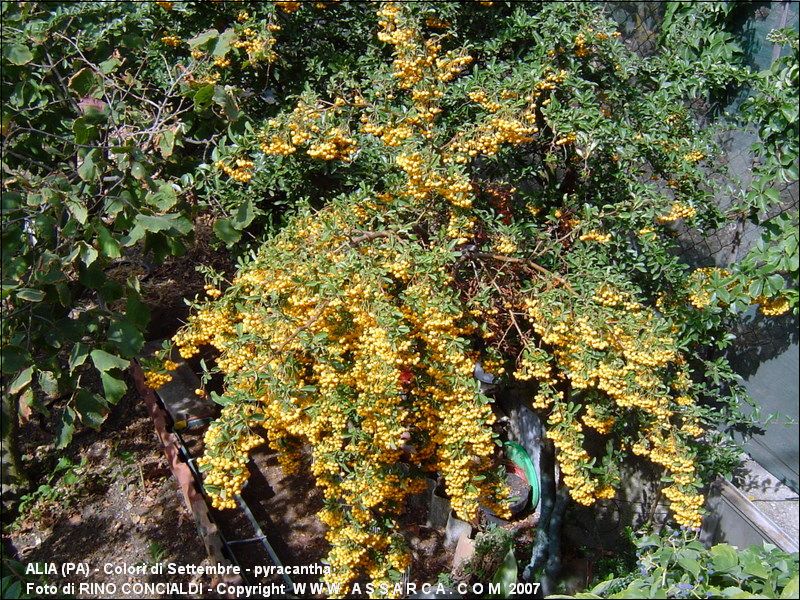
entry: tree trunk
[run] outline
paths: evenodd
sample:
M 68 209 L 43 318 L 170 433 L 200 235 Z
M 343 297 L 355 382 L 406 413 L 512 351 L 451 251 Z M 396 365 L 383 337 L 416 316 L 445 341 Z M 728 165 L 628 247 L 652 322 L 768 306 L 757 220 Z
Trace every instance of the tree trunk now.
M 570 497 L 565 487 L 558 488 L 555 473 L 555 452 L 552 442 L 543 439 L 540 456 L 541 515 L 537 527 L 536 537 L 530 561 L 523 573 L 523 581 L 528 582 L 538 581 L 541 585 L 538 596 L 545 596 L 553 593 L 556 580 L 561 568 L 561 530 L 563 517 Z

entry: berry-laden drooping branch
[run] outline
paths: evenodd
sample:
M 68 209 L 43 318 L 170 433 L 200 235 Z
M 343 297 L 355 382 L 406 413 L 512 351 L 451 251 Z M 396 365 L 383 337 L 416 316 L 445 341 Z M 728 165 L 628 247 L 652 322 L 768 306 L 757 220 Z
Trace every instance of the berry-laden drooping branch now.
M 196 355 L 203 346 L 213 346 L 225 383 L 222 415 L 208 430 L 203 468 L 215 507 L 231 507 L 246 478 L 248 451 L 266 439 L 285 471 L 312 472 L 326 499 L 320 518 L 328 526 L 330 582 L 347 585 L 362 578 L 389 585 L 409 564 L 410 556 L 397 520 L 410 496 L 424 489 L 426 475 L 441 474 L 455 511 L 463 519 L 475 521 L 480 504 L 504 515 L 507 498 L 492 400 L 481 393 L 472 375 L 475 363 L 501 377 L 532 382 L 531 406 L 541 417 L 558 466 L 542 504 L 552 515 L 530 565 L 555 575 L 557 560 L 550 560 L 567 497 L 584 506 L 615 497 L 620 459 L 646 456 L 669 483 L 664 489 L 676 522 L 689 530 L 700 527 L 703 474 L 712 469 L 703 440 L 721 416 L 702 404 L 712 393 L 697 355 L 723 327 L 722 270 L 694 271 L 675 255 L 674 233 L 679 225 L 711 226 L 717 214 L 702 163 L 716 149 L 686 112 L 687 86 L 663 87 L 659 55 L 650 62 L 629 52 L 596 6 L 556 5 L 514 7 L 514 25 L 491 43 L 467 48 L 445 30 L 452 22 L 426 4 L 384 2 L 379 7 L 377 39 L 392 50 L 389 62 L 380 57 L 368 80 L 337 81 L 328 100 L 309 91 L 235 149 L 249 153 L 247 183 L 277 166 L 330 164 L 361 179 L 318 210 L 306 205 L 242 267 L 224 291 L 214 288 L 173 340 L 184 358 Z M 451 5 L 457 28 L 475 25 Z

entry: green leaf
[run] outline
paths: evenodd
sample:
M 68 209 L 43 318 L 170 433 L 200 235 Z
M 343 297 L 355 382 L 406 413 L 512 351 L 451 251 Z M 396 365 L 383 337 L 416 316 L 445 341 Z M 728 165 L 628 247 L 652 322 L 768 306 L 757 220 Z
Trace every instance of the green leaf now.
M 29 288 L 19 288 L 16 292 L 16 296 L 21 299 L 32 302 L 40 302 L 44 299 L 45 295 L 43 291 L 37 289 Z
M 159 139 L 159 148 L 163 158 L 168 158 L 172 155 L 174 148 L 175 137 L 175 133 L 171 130 L 165 130 L 161 135 Z
M 129 361 L 99 349 L 91 351 L 90 355 L 95 366 L 99 371 L 104 372 L 117 368 L 118 369 L 124 369 L 128 367 Z
M 502 563 L 494 575 L 492 583 L 502 585 L 502 592 L 499 597 L 506 598 L 510 597 L 511 587 L 517 580 L 517 576 L 518 568 L 516 559 L 514 555 L 512 547 L 507 553 Z
M 75 142 L 78 144 L 86 144 L 95 139 L 97 132 L 97 127 L 89 122 L 91 120 L 84 117 L 79 117 L 74 120 L 72 126 L 72 130 L 75 135 Z
M 78 168 L 78 176 L 84 181 L 89 182 L 93 180 L 97 177 L 98 171 L 92 157 L 93 152 L 89 152 L 84 158 Z
M 191 222 L 185 216 L 175 213 L 163 215 L 137 215 L 135 221 L 137 225 L 141 226 L 144 230 L 154 232 L 166 231 L 174 229 L 181 233 L 186 234 L 190 232 L 192 228 Z
M 68 362 L 70 373 L 73 373 L 76 368 L 84 363 L 89 354 L 89 346 L 81 342 L 77 342 L 72 348 Z
M 98 258 L 99 254 L 96 249 L 85 242 L 80 242 L 79 247 L 81 248 L 80 253 L 81 260 L 88 268 Z
M 241 203 L 236 213 L 231 221 L 232 224 L 236 229 L 241 230 L 250 225 L 255 216 L 255 211 L 252 199 L 248 199 L 242 203 Z
M 56 447 L 60 449 L 64 448 L 71 442 L 74 432 L 76 412 L 72 408 L 67 407 L 62 415 L 62 421 L 57 443 Z
M 106 402 L 102 397 L 87 390 L 82 389 L 77 391 L 75 406 L 77 413 L 84 424 L 94 429 L 98 429 L 102 424 L 108 411 Z
M 20 370 L 27 364 L 31 362 L 31 358 L 28 352 L 19 346 L 11 345 L 5 345 L 0 347 L 0 372 L 7 374 L 13 374 Z
M 144 330 L 150 319 L 150 311 L 146 304 L 142 302 L 139 296 L 134 292 L 129 292 L 126 304 L 126 316 L 129 321 L 135 325 L 137 329 Z
M 95 226 L 98 236 L 98 242 L 100 251 L 105 257 L 113 259 L 121 257 L 121 250 L 119 242 L 116 240 L 108 229 L 99 223 Z
M 68 197 L 65 201 L 66 206 L 71 215 L 81 224 L 85 224 L 88 216 L 88 211 L 86 205 L 81 199 L 74 197 Z
M 122 356 L 130 358 L 136 355 L 141 349 L 144 343 L 144 339 L 142 334 L 129 320 L 119 320 L 111 323 L 108 331 L 107 338 L 119 351 Z
M 68 87 L 81 97 L 89 95 L 99 84 L 99 82 L 93 70 L 88 67 L 84 67 L 70 77 L 68 81 Z
M 784 588 L 780 596 L 781 599 L 788 599 L 797 598 L 800 594 L 800 576 L 796 573 L 789 581 Z
M 110 404 L 115 405 L 124 395 L 127 390 L 126 382 L 121 378 L 112 375 L 108 372 L 102 372 L 101 377 L 105 398 Z
M 39 371 L 38 378 L 39 385 L 43 392 L 50 398 L 54 398 L 58 396 L 58 380 L 55 374 L 51 371 Z
M 770 570 L 766 567 L 764 565 L 755 547 L 751 547 L 740 554 L 740 563 L 744 572 L 750 575 L 764 579 L 768 578 L 770 574 Z
M 207 43 L 212 40 L 217 38 L 219 34 L 218 30 L 214 29 L 209 29 L 188 40 L 188 44 L 190 49 L 195 49 Z
M 701 570 L 701 566 L 698 561 L 694 559 L 687 556 L 678 555 L 677 560 L 678 564 L 692 574 L 696 578 L 700 576 Z
M 210 105 L 214 95 L 215 89 L 215 85 L 206 85 L 199 88 L 195 93 L 193 98 L 194 104 L 196 109 L 201 110 L 205 109 Z
M 21 372 L 12 382 L 9 386 L 8 390 L 10 394 L 16 394 L 20 392 L 29 385 L 32 379 L 34 366 L 30 366 Z
M 24 45 L 18 43 L 12 45 L 4 46 L 3 53 L 4 58 L 12 64 L 19 66 L 24 65 L 33 60 L 34 56 L 30 50 Z
M 116 58 L 113 57 L 101 62 L 98 66 L 101 72 L 105 75 L 109 74 L 116 70 L 118 66 L 123 62 Z
M 231 43 L 236 35 L 232 28 L 228 28 L 223 33 L 219 35 L 212 54 L 215 57 L 221 57 L 227 54 Z
M 141 180 L 147 177 L 147 171 L 144 165 L 140 162 L 134 162 L 131 166 L 131 174 L 136 180 Z
M 234 227 L 230 219 L 223 218 L 216 221 L 213 226 L 213 230 L 219 239 L 225 242 L 229 245 L 238 241 L 241 237 L 241 232 Z
M 164 183 L 160 186 L 157 192 L 149 194 L 146 198 L 146 200 L 150 205 L 154 206 L 160 210 L 165 211 L 173 207 L 177 202 L 178 198 L 172 185 Z
M 736 550 L 731 546 L 727 544 L 719 544 L 712 547 L 709 552 L 710 553 L 714 570 L 725 573 L 732 571 L 738 564 L 738 558 Z

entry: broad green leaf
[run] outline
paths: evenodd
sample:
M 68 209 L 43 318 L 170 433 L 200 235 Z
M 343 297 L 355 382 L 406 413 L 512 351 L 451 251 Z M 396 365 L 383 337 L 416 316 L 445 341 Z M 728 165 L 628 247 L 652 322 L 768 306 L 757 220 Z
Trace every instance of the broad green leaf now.
M 499 597 L 506 598 L 510 597 L 511 587 L 517 580 L 518 566 L 512 547 L 507 553 L 502 563 L 494 575 L 492 583 L 501 585 L 503 590 Z
M 718 544 L 711 547 L 709 553 L 710 553 L 714 570 L 725 573 L 732 571 L 738 564 L 738 558 L 736 550 L 731 546 L 727 544 Z
M 160 186 L 157 192 L 150 194 L 146 197 L 146 202 L 162 211 L 170 210 L 169 209 L 176 205 L 178 199 L 174 189 L 171 185 L 165 183 Z
M 9 345 L 0 346 L 0 372 L 7 374 L 14 374 L 31 361 L 29 353 L 19 346 Z
M 55 374 L 51 371 L 39 371 L 38 378 L 39 385 L 45 395 L 51 398 L 54 398 L 58 396 L 58 380 Z
M 95 366 L 99 371 L 104 372 L 117 368 L 118 369 L 124 369 L 128 367 L 129 361 L 109 353 L 100 349 L 96 349 L 91 351 L 90 355 Z
M 129 292 L 126 304 L 126 317 L 137 329 L 142 330 L 146 327 L 150 319 L 150 311 L 146 304 L 142 302 L 139 296 L 134 292 Z
M 81 224 L 85 224 L 88 216 L 88 211 L 84 202 L 79 198 L 73 196 L 66 198 L 65 203 L 67 208 L 71 215 Z
M 122 64 L 122 61 L 114 57 L 113 57 L 99 63 L 100 70 L 105 76 L 109 74 L 116 70 L 118 66 Z
M 27 288 L 19 288 L 16 292 L 16 296 L 21 299 L 31 302 L 40 302 L 44 299 L 45 295 L 43 291 L 37 289 Z
M 163 158 L 168 158 L 172 155 L 174 148 L 175 137 L 175 133 L 171 130 L 165 130 L 161 135 L 159 139 L 159 148 Z
M 86 144 L 96 138 L 97 134 L 97 127 L 93 124 L 85 117 L 79 117 L 74 120 L 72 126 L 72 130 L 75 135 L 75 142 L 78 144 Z
M 4 58 L 14 65 L 21 66 L 26 64 L 33 60 L 34 56 L 28 48 L 21 44 L 17 43 L 12 45 L 4 46 L 3 53 Z
M 68 362 L 70 373 L 73 373 L 75 369 L 83 364 L 89 355 L 89 346 L 81 342 L 77 342 L 72 348 Z
M 206 108 L 210 105 L 214 95 L 215 89 L 215 85 L 206 85 L 199 88 L 195 93 L 193 97 L 195 108 L 201 110 Z
M 147 175 L 147 171 L 144 165 L 140 162 L 134 162 L 131 166 L 131 174 L 135 179 L 139 180 L 144 179 Z
M 97 177 L 98 172 L 92 156 L 92 152 L 89 152 L 84 158 L 78 168 L 78 174 L 83 181 L 89 182 L 93 180 Z
M 209 29 L 188 40 L 188 44 L 190 49 L 194 49 L 199 47 L 203 45 L 212 40 L 216 39 L 219 35 L 218 30 L 214 29 Z
M 698 561 L 694 559 L 687 556 L 682 556 L 680 555 L 676 558 L 679 565 L 691 573 L 695 578 L 699 577 L 701 570 L 701 566 Z
M 107 372 L 102 372 L 101 377 L 105 398 L 110 404 L 115 405 L 123 396 L 127 390 L 127 386 L 125 380 L 115 376 Z
M 144 343 L 144 339 L 142 334 L 130 321 L 124 320 L 119 320 L 112 323 L 109 327 L 107 338 L 119 351 L 122 356 L 131 358 L 136 355 L 141 349 Z
M 92 69 L 88 67 L 84 67 L 70 77 L 68 81 L 68 87 L 81 97 L 89 95 L 99 83 L 98 79 Z
M 106 402 L 102 397 L 85 389 L 80 389 L 77 393 L 75 403 L 75 408 L 82 422 L 86 425 L 94 429 L 98 429 L 102 424 L 108 411 Z
M 108 229 L 99 223 L 96 225 L 96 229 L 98 236 L 98 245 L 103 256 L 113 259 L 121 257 L 121 250 L 119 242 L 116 240 Z
M 12 394 L 17 394 L 28 386 L 32 379 L 34 367 L 30 366 L 21 372 L 10 384 L 8 390 Z
M 252 200 L 247 198 L 239 207 L 231 222 L 235 228 L 241 230 L 250 225 L 255 216 L 255 212 Z
M 135 221 L 137 225 L 141 226 L 144 230 L 155 232 L 166 231 L 174 229 L 183 234 L 188 234 L 192 228 L 191 222 L 185 216 L 175 213 L 163 215 L 137 215 Z
M 781 599 L 789 599 L 798 598 L 800 595 L 800 576 L 796 573 L 789 581 L 785 586 L 780 596 Z
M 231 43 L 236 36 L 235 32 L 232 28 L 228 28 L 223 33 L 219 35 L 212 54 L 215 57 L 221 57 L 227 54 Z
M 223 218 L 216 221 L 213 226 L 213 230 L 219 239 L 225 242 L 229 245 L 238 241 L 241 237 L 241 232 L 234 227 L 230 219 Z
M 74 433 L 76 412 L 71 407 L 67 407 L 62 415 L 61 429 L 60 429 L 57 442 L 57 448 L 61 449 L 67 446 L 71 441 Z

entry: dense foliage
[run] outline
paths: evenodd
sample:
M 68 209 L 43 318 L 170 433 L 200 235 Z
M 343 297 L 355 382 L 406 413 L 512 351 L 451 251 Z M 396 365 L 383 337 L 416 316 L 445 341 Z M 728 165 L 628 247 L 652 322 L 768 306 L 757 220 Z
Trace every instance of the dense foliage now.
M 637 572 L 611 578 L 593 587 L 590 591 L 577 594 L 571 598 L 790 598 L 797 597 L 800 579 L 797 553 L 789 554 L 765 543 L 762 547 L 753 546 L 742 550 L 725 543 L 717 544 L 708 548 L 695 539 L 676 532 L 665 535 L 646 535 L 637 541 Z
M 482 505 L 502 514 L 506 499 L 495 404 L 472 377 L 476 362 L 501 381 L 529 382 L 530 403 L 548 430 L 544 449 L 558 460 L 543 477 L 541 530 L 525 576 L 558 570 L 552 542 L 567 496 L 584 506 L 615 496 L 621 462 L 642 456 L 659 469 L 675 522 L 690 531 L 700 527 L 704 484 L 736 461 L 724 428 L 741 419 L 746 394 L 722 355 L 732 320 L 753 304 L 770 316 L 797 309 L 797 214 L 782 210 L 778 184 L 797 181 L 797 41 L 786 31 L 776 34 L 792 51 L 755 79 L 744 117 L 760 124 L 755 152 L 763 159 L 752 184 L 726 205 L 709 182 L 724 176 L 714 129 L 698 111 L 753 79 L 725 25 L 728 5 L 669 3 L 656 49 L 646 57 L 631 51 L 600 4 L 456 2 L 381 3 L 321 2 L 231 3 L 3 4 L 9 39 L 3 53 L 3 310 L 3 374 L 8 380 L 4 412 L 43 410 L 42 398 L 66 395 L 61 443 L 68 443 L 76 419 L 94 427 L 125 390 L 121 372 L 141 349 L 147 317 L 135 277 L 119 280 L 110 271 L 138 252 L 158 261 L 183 251 L 197 215 L 211 213 L 217 237 L 241 258 L 234 278 L 208 272 L 207 292 L 173 342 L 185 359 L 212 348 L 209 374 L 223 374 L 222 414 L 206 435 L 206 488 L 218 508 L 230 507 L 246 480 L 248 452 L 267 438 L 285 470 L 307 469 L 324 492 L 333 581 L 348 584 L 364 575 L 376 583 L 395 581 L 411 560 L 397 518 L 409 497 L 424 488 L 426 475 L 440 474 L 457 515 L 474 522 Z M 739 218 L 765 225 L 764 241 L 739 264 L 726 269 L 689 264 L 679 251 L 682 234 L 707 235 Z M 151 386 L 163 384 L 174 364 L 166 362 L 147 373 Z M 99 376 L 103 395 L 80 383 L 92 370 Z M 284 209 L 285 227 L 270 230 Z

